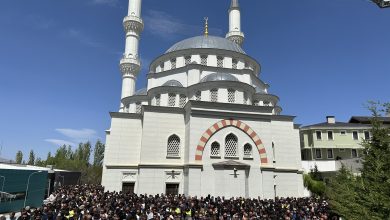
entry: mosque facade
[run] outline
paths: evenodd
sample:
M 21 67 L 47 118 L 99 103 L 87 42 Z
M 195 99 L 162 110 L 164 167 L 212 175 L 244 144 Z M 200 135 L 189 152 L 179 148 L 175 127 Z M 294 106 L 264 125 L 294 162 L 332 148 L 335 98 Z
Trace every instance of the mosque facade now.
M 194 196 L 212 196 L 264 198 L 285 197 L 302 197 L 304 192 L 300 149 L 299 130 L 294 124 L 294 116 L 283 115 L 278 96 L 269 93 L 270 86 L 261 80 L 261 65 L 253 58 L 246 54 L 243 48 L 245 37 L 241 29 L 241 10 L 238 0 L 232 0 L 229 10 L 229 31 L 225 37 L 213 36 L 209 35 L 206 21 L 204 34 L 183 40 L 175 44 L 151 63 L 147 79 L 147 87 L 136 91 L 135 85 L 141 66 L 138 54 L 138 45 L 144 26 L 141 16 L 141 8 L 142 0 L 129 0 L 129 11 L 123 22 L 126 35 L 126 46 L 124 55 L 120 62 L 120 68 L 122 75 L 122 93 L 119 111 L 111 113 L 111 126 L 106 132 L 106 149 L 103 167 L 102 185 L 108 190 L 131 192 L 139 194 L 182 194 Z

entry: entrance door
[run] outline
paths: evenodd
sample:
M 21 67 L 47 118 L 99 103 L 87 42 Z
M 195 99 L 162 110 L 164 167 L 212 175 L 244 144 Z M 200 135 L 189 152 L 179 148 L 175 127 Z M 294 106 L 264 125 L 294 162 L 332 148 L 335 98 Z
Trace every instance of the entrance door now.
M 166 184 L 166 195 L 178 195 L 179 189 L 179 184 Z
M 125 193 L 129 193 L 133 194 L 134 193 L 134 189 L 135 183 L 123 183 L 122 186 L 122 192 Z

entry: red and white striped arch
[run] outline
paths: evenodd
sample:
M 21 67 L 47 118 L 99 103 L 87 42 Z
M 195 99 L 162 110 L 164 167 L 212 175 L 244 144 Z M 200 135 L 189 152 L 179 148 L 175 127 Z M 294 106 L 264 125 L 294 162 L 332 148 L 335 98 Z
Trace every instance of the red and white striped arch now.
M 206 130 L 200 139 L 199 143 L 198 143 L 195 156 L 195 160 L 198 161 L 202 161 L 203 153 L 205 147 L 210 138 L 217 132 L 222 129 L 230 126 L 235 127 L 241 130 L 249 136 L 253 141 L 256 145 L 257 148 L 260 155 L 261 163 L 261 165 L 267 165 L 268 163 L 267 155 L 266 154 L 266 150 L 261 140 L 254 130 L 249 127 L 249 126 L 242 122 L 238 120 L 223 120 L 221 121 L 216 123 Z

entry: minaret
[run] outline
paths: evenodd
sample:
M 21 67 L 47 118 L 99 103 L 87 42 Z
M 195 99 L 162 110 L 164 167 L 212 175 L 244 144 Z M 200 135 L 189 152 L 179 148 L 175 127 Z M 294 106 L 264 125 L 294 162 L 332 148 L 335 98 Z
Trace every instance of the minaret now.
M 141 8 L 142 0 L 129 0 L 128 16 L 124 18 L 123 24 L 126 35 L 126 41 L 125 52 L 120 62 L 120 68 L 122 75 L 122 87 L 121 100 L 126 97 L 132 96 L 135 92 L 135 87 L 136 79 L 140 71 L 141 65 L 138 50 L 139 45 L 140 35 L 143 30 L 144 26 L 143 22 L 141 18 Z M 123 112 L 125 108 L 121 102 L 120 110 L 118 111 Z
M 226 38 L 242 46 L 242 45 L 244 41 L 244 33 L 241 32 L 241 18 L 239 5 L 238 0 L 231 0 L 231 5 L 229 11 L 229 31 L 226 36 Z

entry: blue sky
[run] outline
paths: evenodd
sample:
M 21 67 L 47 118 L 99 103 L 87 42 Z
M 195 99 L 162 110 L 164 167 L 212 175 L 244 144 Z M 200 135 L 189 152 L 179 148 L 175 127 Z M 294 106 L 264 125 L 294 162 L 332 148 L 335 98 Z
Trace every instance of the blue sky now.
M 53 151 L 61 144 L 76 144 L 81 141 L 104 139 L 104 131 L 110 127 L 109 112 L 118 110 L 121 87 L 121 79 L 117 64 L 124 49 L 124 34 L 121 21 L 127 12 L 127 0 L 39 0 L 34 1 L 18 0 L 0 0 L 0 143 L 3 147 L 0 157 L 14 158 L 17 150 L 23 150 L 26 156 L 31 148 L 44 159 L 48 151 Z M 243 30 L 247 36 L 243 48 L 248 54 L 258 60 L 262 66 L 261 79 L 271 85 L 270 92 L 279 96 L 284 114 L 297 116 L 296 123 L 307 124 L 322 122 L 326 115 L 335 115 L 338 120 L 345 121 L 352 115 L 366 115 L 370 113 L 363 106 L 368 100 L 389 101 L 390 63 L 389 59 L 390 45 L 390 9 L 381 9 L 367 0 L 281 0 L 241 0 Z M 144 65 L 136 86 L 140 89 L 146 85 L 145 77 L 149 63 L 176 42 L 202 33 L 203 17 L 208 16 L 212 35 L 222 36 L 227 32 L 228 26 L 227 10 L 231 0 L 163 0 L 143 0 L 143 17 L 145 24 L 139 51 Z

